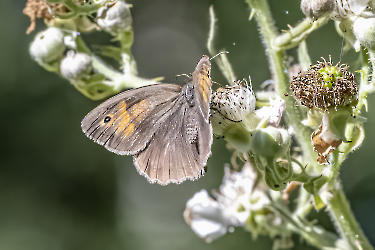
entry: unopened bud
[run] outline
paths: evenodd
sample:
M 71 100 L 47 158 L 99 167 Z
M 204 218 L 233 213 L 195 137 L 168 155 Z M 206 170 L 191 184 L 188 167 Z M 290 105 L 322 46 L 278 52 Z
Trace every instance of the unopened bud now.
M 331 13 L 335 8 L 335 0 L 302 0 L 301 2 L 301 6 L 300 6 L 302 11 L 305 15 L 306 16 L 312 19 L 316 19 L 321 16 L 327 13 Z
M 109 3 L 104 7 L 102 7 L 98 10 L 97 15 L 98 16 L 97 23 L 101 28 L 107 32 L 113 34 L 111 35 L 116 35 L 120 33 L 131 29 L 132 19 L 129 7 L 124 1 L 119 0 L 113 4 Z
M 73 50 L 69 50 L 71 51 L 68 51 L 67 56 L 61 61 L 60 68 L 61 75 L 69 79 L 79 79 L 84 78 L 84 77 L 89 75 L 92 70 L 92 60 L 90 56 L 84 53 L 79 52 L 75 53 Z
M 252 150 L 256 155 L 261 156 L 267 158 L 271 158 L 275 159 L 281 157 L 289 150 L 290 144 L 291 139 L 289 133 L 285 129 L 277 128 L 270 126 L 262 129 L 255 130 L 252 137 Z
M 367 18 L 359 17 L 354 21 L 353 26 L 353 32 L 356 36 L 360 44 L 370 50 L 374 50 L 375 48 L 375 18 Z
M 50 28 L 38 33 L 35 37 L 33 41 L 30 46 L 29 52 L 32 58 L 36 61 L 42 63 L 50 63 L 62 57 L 65 47 L 64 40 L 64 36 L 63 32 L 59 29 L 54 27 L 50 27 Z

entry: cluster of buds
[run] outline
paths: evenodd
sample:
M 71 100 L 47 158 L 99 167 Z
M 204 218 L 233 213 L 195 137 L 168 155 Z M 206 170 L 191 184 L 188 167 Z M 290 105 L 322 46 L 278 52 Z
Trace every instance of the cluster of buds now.
M 58 74 L 64 77 L 83 94 L 91 99 L 96 100 L 102 99 L 117 93 L 124 88 L 138 87 L 155 83 L 155 80 L 148 80 L 137 77 L 136 63 L 130 51 L 133 40 L 132 19 L 129 5 L 122 0 L 103 0 L 81 1 L 55 0 L 51 1 L 37 0 L 28 0 L 24 13 L 30 16 L 33 23 L 30 27 L 29 32 L 35 27 L 35 18 L 44 18 L 48 28 L 36 35 L 30 46 L 30 55 L 40 65 L 47 70 Z M 115 38 L 111 41 L 119 41 L 120 47 L 110 46 L 97 47 L 96 51 L 102 56 L 111 57 L 117 60 L 119 65 L 108 65 L 89 49 L 81 38 L 81 32 L 104 31 L 109 33 Z M 115 70 L 115 66 L 123 68 L 123 72 Z
M 290 146 L 291 138 L 289 134 L 285 129 L 278 127 L 282 114 L 285 109 L 285 101 L 278 96 L 274 99 L 270 98 L 270 106 L 265 106 L 259 109 L 255 109 L 256 98 L 253 92 L 249 86 L 242 86 L 242 84 L 237 82 L 234 86 L 228 86 L 224 88 L 219 88 L 213 95 L 211 103 L 211 120 L 214 134 L 223 136 L 238 152 L 245 153 L 256 160 L 256 164 L 259 170 L 263 171 L 265 180 L 267 184 L 271 189 L 279 191 L 285 189 L 288 183 L 295 177 L 293 172 L 290 154 Z M 279 164 L 280 159 L 285 159 L 288 163 L 286 166 Z

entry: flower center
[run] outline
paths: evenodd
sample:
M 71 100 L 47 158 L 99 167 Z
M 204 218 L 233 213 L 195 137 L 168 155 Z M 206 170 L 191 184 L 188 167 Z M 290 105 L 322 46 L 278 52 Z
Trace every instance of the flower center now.
M 337 66 L 328 66 L 319 70 L 319 72 L 323 79 L 323 83 L 322 81 L 323 86 L 331 90 L 338 78 L 342 78 L 342 75 Z

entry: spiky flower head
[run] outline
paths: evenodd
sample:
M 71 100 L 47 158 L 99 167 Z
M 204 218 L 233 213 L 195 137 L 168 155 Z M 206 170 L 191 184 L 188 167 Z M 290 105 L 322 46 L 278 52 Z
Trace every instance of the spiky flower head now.
M 354 74 L 348 71 L 348 66 L 344 64 L 339 64 L 333 65 L 330 58 L 329 62 L 325 61 L 321 62 L 318 61 L 316 65 L 311 65 L 307 71 L 300 72 L 295 76 L 291 82 L 290 89 L 292 90 L 294 98 L 302 105 L 312 109 L 314 107 L 326 110 L 330 107 L 344 106 L 348 105 L 357 99 L 358 87 L 356 83 L 356 79 Z
M 221 113 L 225 118 L 230 120 L 239 121 L 243 119 L 247 114 L 255 109 L 255 97 L 251 87 L 243 86 L 239 83 L 235 83 L 235 86 L 228 86 L 221 88 L 217 89 L 212 98 L 211 108 Z
M 211 115 L 210 119 L 212 123 L 213 129 L 215 134 L 222 135 L 223 131 L 229 126 L 235 123 L 241 123 L 246 116 L 255 110 L 255 103 L 256 101 L 254 93 L 250 86 L 242 86 L 241 82 L 236 82 L 234 86 L 228 86 L 221 88 L 217 89 L 213 94 L 210 107 L 211 109 Z

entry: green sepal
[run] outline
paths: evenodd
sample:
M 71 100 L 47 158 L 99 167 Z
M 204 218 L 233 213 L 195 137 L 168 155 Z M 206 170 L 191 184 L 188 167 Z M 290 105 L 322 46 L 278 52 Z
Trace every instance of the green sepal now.
M 325 205 L 320 196 L 319 195 L 315 195 L 314 198 L 314 206 L 316 210 L 319 210 L 325 207 Z
M 303 186 L 305 190 L 311 194 L 316 195 L 318 195 L 318 193 L 321 188 L 324 184 L 328 182 L 329 178 L 321 175 L 322 176 L 313 177 L 309 177 L 309 179 L 305 182 Z M 294 179 L 297 180 L 298 182 L 298 179 Z M 307 175 L 306 173 L 305 175 Z
M 250 132 L 248 132 L 241 124 L 237 123 L 236 123 L 229 126 L 223 131 L 223 135 L 226 141 L 227 141 L 232 144 L 234 148 L 240 152 L 247 152 L 250 150 L 251 146 L 251 140 L 252 140 Z
M 344 107 L 330 107 L 327 112 L 328 112 L 329 118 L 329 127 L 333 134 L 339 137 L 342 141 L 346 142 L 345 132 L 348 121 L 352 114 L 349 110 Z
M 253 153 L 266 158 L 271 158 L 275 159 L 282 156 L 289 150 L 290 143 L 290 138 L 288 132 L 282 129 L 272 127 L 268 127 L 264 129 L 258 129 L 253 132 L 252 141 L 252 149 Z

